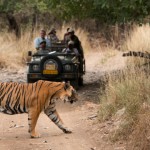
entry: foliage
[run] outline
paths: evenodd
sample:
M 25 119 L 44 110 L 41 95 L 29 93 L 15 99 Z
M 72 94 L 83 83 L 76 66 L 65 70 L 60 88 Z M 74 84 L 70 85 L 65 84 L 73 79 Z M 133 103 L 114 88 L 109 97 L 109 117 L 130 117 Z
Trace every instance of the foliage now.
M 8 12 L 12 11 L 18 13 L 18 12 L 27 13 L 32 12 L 36 12 L 40 13 L 47 12 L 53 13 L 55 16 L 60 18 L 61 19 L 69 20 L 74 19 L 85 19 L 90 18 L 98 20 L 102 22 L 103 23 L 117 23 L 117 22 L 121 23 L 139 21 L 137 22 L 142 23 L 144 18 L 148 16 L 149 16 L 150 8 L 150 1 L 144 0 L 92 0 L 69 0 L 71 1 L 65 0 L 15 0 L 0 0 L 0 12 Z
M 23 13 L 29 12 L 30 9 L 30 12 L 36 11 L 37 10 L 42 13 L 42 12 L 47 10 L 47 4 L 43 1 L 45 0 L 20 0 L 22 1 L 18 0 L 1 0 L 0 3 L 0 12 L 4 12 L 6 13 L 11 12 L 18 13 L 22 12 Z
M 80 19 L 85 18 L 94 18 L 100 20 L 101 20 L 101 22 L 115 23 L 118 22 L 125 23 L 123 22 L 134 21 L 143 22 L 143 18 L 144 20 L 145 16 L 148 16 L 150 11 L 150 2 L 145 0 L 99 0 L 70 0 L 72 1 L 64 0 L 51 0 L 52 8 L 56 10 L 60 9 L 59 10 L 61 11 L 57 11 L 57 13 L 65 18 L 71 19 L 74 18 Z
M 149 118 L 150 110 L 150 99 L 149 92 L 150 88 L 149 79 L 150 79 L 145 72 L 140 69 L 135 69 L 134 71 L 133 67 L 131 70 L 126 70 L 122 72 L 122 77 L 120 73 L 117 78 L 112 76 L 109 77 L 109 82 L 105 91 L 101 97 L 100 102 L 99 117 L 99 121 L 112 120 L 117 124 L 116 127 L 112 128 L 110 132 L 110 137 L 112 141 L 123 140 L 127 140 L 131 145 L 133 147 L 133 142 L 135 147 L 133 149 L 138 145 L 141 147 L 138 149 L 144 149 L 144 147 L 148 146 L 147 139 L 148 138 L 150 134 L 148 126 L 150 125 L 150 120 L 148 119 L 143 119 L 145 118 Z M 146 145 L 143 145 L 142 142 L 146 143 Z M 140 133 L 140 136 L 143 138 L 138 138 Z

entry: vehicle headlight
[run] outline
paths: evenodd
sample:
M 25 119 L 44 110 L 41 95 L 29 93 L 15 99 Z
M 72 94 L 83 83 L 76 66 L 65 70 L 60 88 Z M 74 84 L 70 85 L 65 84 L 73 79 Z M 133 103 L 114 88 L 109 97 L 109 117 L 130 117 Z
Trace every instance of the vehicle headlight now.
M 38 71 L 39 69 L 39 65 L 33 65 L 32 67 L 33 71 Z
M 72 69 L 71 65 L 68 65 L 68 64 L 64 66 L 65 70 L 67 71 L 71 71 Z

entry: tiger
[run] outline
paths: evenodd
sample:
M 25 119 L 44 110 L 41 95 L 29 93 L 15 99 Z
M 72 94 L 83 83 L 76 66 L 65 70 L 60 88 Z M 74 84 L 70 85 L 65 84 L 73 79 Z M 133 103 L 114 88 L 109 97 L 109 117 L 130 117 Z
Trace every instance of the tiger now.
M 122 57 L 123 55 L 123 57 L 130 56 L 141 57 L 145 58 L 150 59 L 150 53 L 148 52 L 138 52 L 134 51 L 130 51 L 126 53 L 123 53 Z
M 70 84 L 69 82 L 65 83 L 66 82 L 54 82 L 48 81 L 40 80 L 34 83 L 28 83 L 8 82 L 0 82 L 0 111 L 3 113 L 10 115 L 25 113 L 28 113 L 28 122 L 29 128 L 28 132 L 30 133 L 30 137 L 32 138 L 36 138 L 41 137 L 39 133 L 35 131 L 36 124 L 40 114 L 43 111 L 64 133 L 72 133 L 72 131 L 64 125 L 55 107 L 55 101 L 59 99 L 65 102 L 69 102 L 72 103 L 78 100 L 78 96 L 74 88 Z

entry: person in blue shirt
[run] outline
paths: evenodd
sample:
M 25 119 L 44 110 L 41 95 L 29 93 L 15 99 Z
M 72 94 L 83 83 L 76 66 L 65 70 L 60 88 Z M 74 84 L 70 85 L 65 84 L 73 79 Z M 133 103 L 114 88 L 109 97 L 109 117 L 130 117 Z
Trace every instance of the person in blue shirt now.
M 35 37 L 34 43 L 34 47 L 35 45 L 36 50 L 39 50 L 40 46 L 40 44 L 44 39 L 46 42 L 46 47 L 47 49 L 50 48 L 51 44 L 51 42 L 46 36 L 46 32 L 43 28 L 41 31 L 40 29 L 40 36 L 36 38 Z

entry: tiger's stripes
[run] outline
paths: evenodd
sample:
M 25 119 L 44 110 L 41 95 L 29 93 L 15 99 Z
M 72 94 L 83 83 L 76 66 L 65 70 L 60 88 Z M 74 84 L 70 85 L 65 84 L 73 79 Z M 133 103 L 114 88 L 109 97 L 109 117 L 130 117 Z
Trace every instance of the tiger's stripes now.
M 150 59 L 150 53 L 146 52 L 138 52 L 134 51 L 130 51 L 126 53 L 123 53 L 122 57 L 123 55 L 123 57 L 130 56 L 141 57 L 145 58 Z
M 28 117 L 29 131 L 31 135 L 31 137 L 39 137 L 39 134 L 35 132 L 35 127 L 39 116 L 42 111 L 61 129 L 64 133 L 72 133 L 69 129 L 65 127 L 55 107 L 55 99 L 59 99 L 72 102 L 77 100 L 76 94 L 74 89 L 70 84 L 61 82 L 55 82 L 45 81 L 39 80 L 39 81 L 32 84 L 24 83 L 20 83 L 10 82 L 8 83 L 0 82 L 0 111 L 4 113 L 12 115 L 15 114 L 28 113 Z

